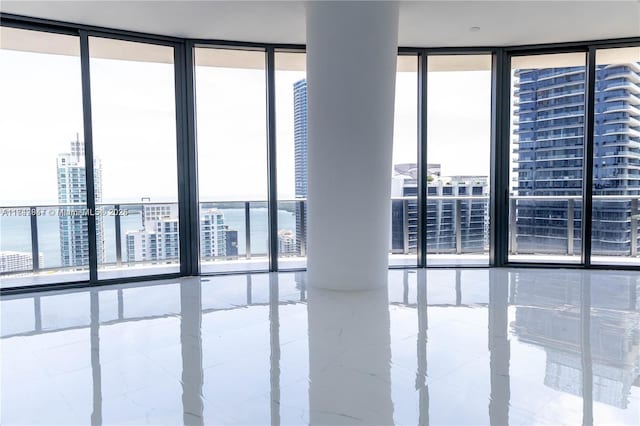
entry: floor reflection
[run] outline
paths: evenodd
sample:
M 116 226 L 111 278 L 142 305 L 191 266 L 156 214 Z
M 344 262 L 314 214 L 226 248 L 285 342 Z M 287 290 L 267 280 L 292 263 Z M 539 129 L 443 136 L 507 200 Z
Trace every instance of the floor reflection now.
M 309 394 L 310 424 L 325 425 L 348 424 L 393 424 L 393 404 L 391 398 L 391 384 L 390 371 L 391 357 L 388 297 L 386 289 L 357 292 L 341 292 L 311 289 L 309 293 L 308 310 L 309 354 Z
M 593 402 L 600 402 L 610 406 L 625 409 L 629 408 L 633 385 L 639 387 L 640 365 L 640 344 L 638 278 L 626 275 L 581 273 L 579 280 L 569 280 L 552 276 L 542 277 L 529 274 L 518 274 L 515 278 L 515 301 L 517 305 L 514 331 L 520 340 L 543 348 L 546 354 L 544 384 L 550 388 L 582 397 L 586 395 L 583 413 L 585 423 L 593 422 Z
M 304 272 L 224 276 L 2 297 L 2 333 L 1 424 L 7 424 L 299 424 L 474 424 L 595 423 L 640 424 L 640 277 L 632 272 L 482 269 L 474 270 L 390 270 L 388 291 L 338 292 L 306 289 Z
M 180 287 L 181 312 L 180 317 L 180 335 L 182 362 L 182 374 L 181 379 L 182 389 L 183 425 L 204 425 L 202 388 L 204 379 L 202 357 L 202 297 L 201 286 L 182 283 Z
M 489 334 L 490 368 L 490 388 L 489 417 L 491 425 L 505 425 L 509 423 L 510 379 L 509 375 L 510 347 L 508 328 L 508 312 L 509 286 L 508 273 L 504 270 L 495 269 L 490 271 L 489 306 L 488 305 L 489 315 L 488 324 Z

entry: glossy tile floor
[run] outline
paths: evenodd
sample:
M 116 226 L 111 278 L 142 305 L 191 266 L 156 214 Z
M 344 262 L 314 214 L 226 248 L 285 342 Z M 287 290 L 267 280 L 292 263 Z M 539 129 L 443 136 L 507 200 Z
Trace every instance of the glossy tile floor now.
M 83 290 L 5 297 L 1 299 L 2 331 L 1 424 L 409 424 L 640 424 L 640 273 L 564 270 L 452 269 L 448 270 L 390 270 L 388 291 L 338 293 L 305 289 L 305 273 L 256 274 L 199 278 Z

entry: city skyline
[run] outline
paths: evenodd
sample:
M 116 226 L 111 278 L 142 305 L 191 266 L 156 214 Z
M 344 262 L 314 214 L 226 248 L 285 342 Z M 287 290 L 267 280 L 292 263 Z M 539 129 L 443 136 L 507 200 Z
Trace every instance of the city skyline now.
M 166 84 L 173 72 L 170 65 L 96 59 L 92 59 L 92 92 L 94 100 L 94 152 L 105 164 L 103 171 L 103 199 L 105 203 L 138 202 L 142 196 L 157 202 L 177 201 L 177 172 L 156 174 L 157 180 L 148 181 L 148 167 L 134 169 L 136 158 L 144 157 L 155 169 L 176 170 L 175 127 L 158 124 L 174 122 L 173 102 L 166 97 L 172 97 L 173 84 Z M 39 173 L 14 186 L 0 188 L 0 196 L 4 205 L 53 204 L 56 200 L 55 176 L 49 170 L 51 159 L 65 148 L 70 137 L 78 133 L 83 136 L 79 57 L 19 52 L 1 49 L 0 58 L 6 78 L 0 82 L 0 89 L 9 101 L 0 104 L 0 138 L 16 142 L 3 145 L 3 154 L 0 158 L 0 179 L 6 180 L 23 174 L 23 166 L 10 158 L 29 158 L 31 166 Z M 281 199 L 295 199 L 295 164 L 292 84 L 304 77 L 304 72 L 279 71 L 276 92 L 279 112 L 283 119 L 278 119 L 278 192 Z M 397 80 L 396 123 L 394 134 L 394 164 L 413 162 L 417 156 L 416 119 L 416 73 L 399 71 Z M 215 161 L 217 168 L 200 168 L 200 181 L 205 182 L 220 182 L 222 178 L 234 177 L 237 183 L 233 192 L 222 186 L 202 185 L 201 198 L 214 200 L 266 200 L 266 187 L 257 189 L 254 183 L 265 181 L 266 164 L 242 170 L 256 170 L 246 177 L 235 172 L 233 163 Z M 219 88 L 221 96 L 228 100 L 246 100 L 264 87 L 264 72 L 224 68 L 196 67 L 210 75 L 197 74 L 202 87 L 219 77 L 232 78 L 233 84 Z M 216 123 L 228 131 L 211 140 L 200 140 L 199 149 L 214 161 L 219 157 L 238 158 L 246 148 L 258 145 L 266 154 L 266 140 L 264 134 L 253 140 L 242 139 L 234 146 L 225 146 L 225 141 L 241 127 L 240 117 L 230 117 L 230 123 Z M 488 166 L 469 159 L 456 158 L 456 154 L 434 146 L 430 151 L 430 156 L 442 163 L 448 174 L 479 174 L 478 167 L 488 170 Z M 481 88 L 487 80 L 479 76 L 480 71 L 450 73 L 431 73 L 434 84 L 430 89 L 435 95 L 461 78 L 476 80 Z M 472 111 L 482 109 L 489 111 L 489 104 L 477 96 L 470 96 L 468 111 L 463 112 L 465 119 L 478 121 L 477 125 L 488 128 L 489 123 L 475 117 Z M 444 117 L 430 131 L 430 139 L 451 141 L 449 134 L 452 123 Z M 205 98 L 199 97 L 199 107 L 208 117 L 223 112 Z M 264 107 L 259 99 L 256 105 L 243 103 L 247 116 L 260 115 Z M 143 193 L 133 192 L 127 182 L 132 179 L 144 179 L 146 187 Z M 43 60 L 47 63 L 48 74 L 37 78 L 30 72 L 22 71 L 38 69 Z M 122 76 L 139 74 L 150 66 L 152 71 L 145 72 L 145 78 L 129 81 Z M 144 114 L 147 126 L 140 128 L 131 119 Z M 467 135 L 470 139 L 466 143 L 471 150 L 480 145 L 474 135 Z M 204 133 L 213 124 L 200 119 L 198 124 Z M 39 126 L 35 129 L 28 120 L 32 116 L 41 117 Z M 118 121 L 123 127 L 112 129 L 109 123 Z M 488 159 L 488 151 L 473 157 Z M 437 105 L 433 105 L 429 112 L 437 116 Z M 15 112 L 29 109 L 30 116 Z M 150 145 L 139 144 L 136 140 L 147 140 Z M 132 110 L 129 106 L 134 99 L 137 106 Z M 449 97 L 444 92 L 441 97 L 445 102 Z M 117 70 L 123 63 L 127 65 L 124 70 Z M 157 87 L 165 87 L 160 96 Z M 443 112 L 452 106 L 443 104 Z M 211 143 L 215 146 L 212 152 L 208 147 Z M 160 146 L 152 141 L 164 141 Z M 119 168 L 108 164 L 123 164 Z M 146 101 L 139 102 L 143 93 Z
M 142 137 L 146 125 L 129 134 L 118 129 L 107 141 L 104 129 L 123 115 L 129 116 L 121 123 L 127 128 L 136 112 L 145 115 L 142 121 L 148 125 L 174 114 L 171 86 L 151 98 L 154 105 L 131 109 L 122 105 L 133 103 L 148 90 L 169 80 L 173 72 L 169 64 L 141 64 L 92 58 L 92 94 L 95 101 L 94 116 L 94 171 L 96 186 L 96 204 L 149 200 L 151 204 L 165 201 L 162 196 L 148 195 L 162 187 L 167 187 L 168 201 L 177 202 L 177 183 L 175 174 L 175 132 L 167 131 L 172 125 L 153 130 L 164 134 L 163 138 L 154 139 L 153 134 Z M 564 68 L 512 69 L 514 81 L 518 86 L 513 114 L 519 147 L 511 162 L 518 179 L 512 189 L 514 195 L 581 195 L 581 188 L 565 186 L 572 182 L 582 185 L 582 170 L 555 164 L 556 159 L 547 152 L 552 144 L 563 162 L 582 160 L 581 130 L 585 123 L 580 118 L 585 109 L 575 102 L 576 90 L 584 90 L 584 68 Z M 450 176 L 448 183 L 440 179 L 428 183 L 428 196 L 466 196 L 468 191 L 488 195 L 490 114 L 490 71 L 429 71 L 428 134 L 427 158 L 441 169 L 441 177 Z M 224 123 L 227 116 L 220 108 L 224 106 L 234 112 L 243 111 L 250 117 L 260 117 L 265 105 L 258 105 L 259 97 L 249 98 L 264 89 L 263 70 L 216 67 L 198 67 L 197 80 L 205 92 L 213 88 L 220 99 L 198 96 L 198 132 L 205 131 L 200 143 L 199 186 L 202 194 L 224 187 L 236 196 L 216 200 L 248 200 L 243 183 L 255 180 L 266 186 L 266 180 L 257 173 L 266 167 L 266 157 L 261 162 L 254 174 L 244 172 L 248 166 L 232 161 L 251 144 L 266 148 L 259 137 L 235 140 L 226 151 L 224 132 L 235 135 L 240 128 L 237 117 Z M 278 156 L 276 160 L 279 199 L 306 198 L 306 76 L 304 71 L 276 70 Z M 619 106 L 620 96 L 638 100 L 635 95 L 627 94 L 612 98 L 602 77 L 596 90 L 594 195 L 633 195 L 640 190 L 632 188 L 637 160 L 634 149 L 611 151 L 611 144 L 620 145 L 619 135 L 610 141 L 609 129 L 618 134 L 631 131 L 639 114 L 637 105 Z M 416 73 L 403 71 L 397 74 L 393 162 L 395 166 L 415 163 L 416 157 L 414 138 L 417 133 L 415 103 L 405 101 L 416 91 Z M 605 241 L 611 251 L 627 250 L 627 239 L 620 240 L 620 233 L 629 234 L 627 217 L 617 217 L 628 212 L 627 202 L 608 203 L 607 211 L 594 207 L 594 250 L 598 251 L 600 240 Z M 165 247 L 164 254 L 147 255 L 149 260 L 177 257 L 178 223 L 176 213 L 128 235 L 133 259 L 148 260 L 139 254 L 147 242 L 160 235 L 163 226 L 168 233 L 162 239 L 175 241 L 174 248 Z M 75 253 L 73 231 L 86 232 L 86 218 L 60 217 L 61 266 L 75 266 L 74 259 L 84 266 L 89 262 L 86 247 Z M 83 183 L 76 185 L 75 197 L 71 192 L 61 195 L 61 164 L 56 164 L 58 203 L 87 203 L 84 189 L 84 143 L 77 133 L 68 156 L 76 159 L 68 174 Z M 531 234 L 539 242 L 550 237 L 548 230 L 554 228 L 559 232 L 571 232 L 566 224 L 558 225 L 556 219 L 564 214 L 565 208 L 549 207 L 551 217 L 542 219 L 526 216 L 526 203 L 518 201 L 518 240 L 526 243 L 526 220 L 534 220 L 537 228 Z M 429 216 L 436 221 L 437 238 L 427 245 L 430 253 L 456 249 L 451 226 L 459 214 L 441 206 Z M 536 81 L 537 75 L 529 82 L 532 73 L 540 73 L 540 80 L 552 81 L 553 95 L 567 98 L 569 103 L 555 100 L 552 108 L 547 104 L 525 111 L 527 87 Z M 458 212 L 469 217 L 464 232 L 468 241 L 472 225 L 483 232 L 482 244 L 472 250 L 486 251 L 488 242 L 488 211 L 485 202 Z M 606 66 L 598 64 L 598 76 L 617 71 L 633 76 L 613 76 L 638 89 L 640 64 Z M 288 231 L 295 231 L 297 250 L 302 253 L 300 245 L 307 226 L 296 203 L 296 230 L 283 229 L 282 238 L 289 239 Z M 156 76 L 149 79 L 149 87 L 138 87 L 134 94 L 125 95 L 140 78 L 128 81 L 127 76 L 133 73 L 143 74 L 144 69 Z M 103 219 L 97 221 L 99 263 L 104 262 Z M 414 182 L 405 181 L 402 191 L 393 195 L 398 197 L 415 196 Z M 8 150 L 22 151 L 22 158 L 28 158 L 29 144 L 8 144 Z M 111 182 L 111 190 L 128 194 L 104 200 L 104 186 Z M 227 244 L 219 241 L 216 251 L 202 257 L 226 256 Z M 543 243 L 530 246 L 521 243 L 519 252 L 546 250 Z M 36 160 L 57 144 L 51 143 L 43 150 L 34 152 Z M 222 224 L 219 233 L 223 235 L 237 231 Z M 64 69 L 78 58 L 64 56 Z M 37 185 L 38 181 L 31 176 L 20 184 Z M 581 229 L 575 226 L 573 239 L 579 241 Z M 414 219 L 416 204 L 411 202 L 409 216 Z M 438 162 L 439 152 L 447 153 L 447 161 Z M 567 236 L 554 241 L 564 247 Z M 441 220 L 446 214 L 449 222 L 443 229 Z M 474 177 L 478 182 L 463 182 L 464 178 Z M 20 162 L 12 162 L 8 169 L 16 169 Z M 102 161 L 102 152 L 111 157 L 109 161 Z M 410 251 L 416 239 L 409 235 Z M 533 144 L 525 137 L 533 131 Z M 23 187 L 15 186 L 24 194 L 30 195 Z M 246 127 L 255 127 L 256 123 L 249 120 Z M 43 176 L 51 167 L 38 170 Z M 528 91 L 544 93 L 539 87 Z M 114 92 L 106 89 L 114 86 L 119 87 Z M 233 185 L 225 183 L 232 175 Z M 615 177 L 625 169 L 623 178 Z M 479 185 L 480 190 L 465 185 Z M 218 127 L 215 134 L 206 132 Z M 215 160 L 210 166 L 207 162 L 208 158 Z M 80 245 L 88 243 L 80 237 Z M 455 79 L 455 91 L 450 79 Z M 205 194 L 200 200 L 209 201 Z M 569 140 L 566 132 L 573 132 Z M 529 184 L 536 188 L 530 192 Z M 39 204 L 30 199 L 29 204 Z M 159 156 L 164 163 L 156 161 Z

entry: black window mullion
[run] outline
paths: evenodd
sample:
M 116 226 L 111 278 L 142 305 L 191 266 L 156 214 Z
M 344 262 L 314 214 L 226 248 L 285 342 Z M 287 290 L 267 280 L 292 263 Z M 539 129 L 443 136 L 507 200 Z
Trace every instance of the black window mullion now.
M 583 177 L 582 224 L 582 264 L 589 267 L 591 263 L 592 241 L 592 227 L 593 185 L 594 143 L 595 99 L 596 61 L 596 47 L 590 46 L 587 53 L 586 60 L 585 87 L 585 104 L 584 127 L 585 141 L 584 139 Z
M 180 254 L 180 269 L 182 275 L 199 275 L 199 202 L 197 188 L 197 173 L 195 137 L 195 111 L 193 48 L 189 42 L 174 46 L 174 57 L 176 96 L 176 119 L 177 141 L 179 222 Z
M 85 168 L 86 196 L 87 201 L 86 206 L 89 213 L 87 217 L 88 223 L 89 263 L 89 279 L 90 283 L 95 283 L 98 279 L 98 258 L 97 249 L 96 218 L 94 214 L 96 210 L 94 175 L 92 128 L 90 68 L 89 36 L 86 30 L 80 30 L 80 48 L 81 70 L 83 113 Z
M 427 139 L 427 82 L 428 56 L 424 51 L 418 55 L 418 157 L 418 180 L 417 184 L 418 194 L 418 220 L 417 251 L 418 257 L 417 262 L 417 266 L 422 268 L 426 267 L 427 240 L 426 236 L 427 226 Z
M 278 201 L 277 197 L 276 150 L 276 123 L 275 84 L 275 50 L 272 46 L 266 49 L 266 98 L 267 106 L 266 110 L 267 116 L 267 160 L 268 182 L 268 243 L 269 271 L 278 271 Z
M 502 266 L 506 264 L 508 255 L 509 227 L 508 194 L 509 194 L 510 144 L 510 57 L 500 48 L 493 54 L 492 63 L 491 114 L 491 150 L 490 183 L 490 203 L 489 207 L 490 217 L 490 266 Z

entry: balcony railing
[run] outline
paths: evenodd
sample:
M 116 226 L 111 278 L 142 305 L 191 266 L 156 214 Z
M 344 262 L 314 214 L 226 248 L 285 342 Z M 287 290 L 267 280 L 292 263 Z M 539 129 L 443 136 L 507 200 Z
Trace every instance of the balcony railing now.
M 510 254 L 556 254 L 574 256 L 579 249 L 583 214 L 581 196 L 510 196 L 509 228 Z M 468 254 L 487 254 L 489 249 L 489 195 L 427 195 L 426 230 L 427 254 L 443 254 L 456 256 Z M 15 249 L 5 240 L 3 249 L 17 252 L 29 258 L 22 267 L 1 271 L 0 275 L 27 275 L 37 273 L 88 272 L 88 260 L 66 264 L 59 257 L 61 224 L 56 217 L 59 211 L 72 216 L 86 213 L 86 206 L 75 204 L 0 207 L 3 214 L 3 240 L 13 223 L 6 221 L 7 211 L 22 211 L 19 229 L 12 234 L 20 233 L 23 249 Z M 215 253 L 201 256 L 202 264 L 266 259 L 268 243 L 267 201 L 201 201 L 201 213 L 214 208 L 225 218 L 214 230 L 225 235 L 215 244 L 226 244 Z M 98 266 L 99 271 L 146 267 L 151 269 L 166 265 L 179 265 L 179 251 L 172 252 L 160 258 L 135 259 L 127 250 L 127 235 L 132 242 L 135 234 L 142 232 L 143 207 L 165 207 L 168 211 L 177 212 L 177 203 L 120 203 L 97 205 L 102 212 L 98 227 L 104 241 L 104 248 Z M 594 195 L 593 200 L 593 255 L 638 257 L 638 242 L 640 218 L 639 195 L 631 196 Z M 279 236 L 280 258 L 306 258 L 306 199 L 279 200 L 280 230 Z M 392 217 L 390 255 L 416 255 L 418 240 L 418 206 L 416 197 L 391 198 Z M 88 249 L 86 221 L 71 221 L 82 246 Z M 55 247 L 53 261 L 49 252 L 45 257 L 45 265 L 41 263 L 43 246 Z M 178 241 L 178 228 L 170 237 Z M 177 222 L 177 215 L 168 219 Z
M 452 255 L 475 254 L 488 254 L 489 246 L 489 195 L 427 195 L 426 230 L 427 254 L 447 254 Z
M 28 231 L 22 229 L 20 233 L 24 234 L 28 232 L 29 238 L 21 238 L 19 243 L 5 241 L 3 246 L 8 247 L 8 251 L 29 254 L 28 262 L 22 262 L 31 265 L 27 268 L 0 271 L 0 275 L 34 273 L 69 272 L 89 271 L 88 237 L 88 220 L 80 221 L 71 218 L 86 218 L 89 214 L 97 217 L 97 232 L 102 234 L 104 246 L 100 243 L 98 263 L 99 270 L 103 269 L 150 265 L 179 264 L 179 256 L 166 256 L 158 259 L 132 260 L 122 256 L 125 252 L 123 236 L 128 232 L 142 230 L 142 208 L 146 203 L 96 204 L 96 212 L 89 212 L 85 204 L 56 204 L 0 207 L 5 222 L 11 217 L 23 217 L 28 223 Z M 69 245 L 76 245 L 68 255 L 71 261 L 65 262 L 62 258 L 62 240 L 67 240 Z M 138 216 L 139 218 L 133 226 L 129 223 L 123 231 L 123 218 Z M 177 203 L 154 202 L 146 205 L 172 207 L 177 210 Z M 51 250 L 44 258 L 45 266 L 41 262 L 43 245 Z M 3 238 L 7 237 L 11 224 L 5 224 L 2 228 Z M 73 228 L 65 238 L 61 237 L 67 226 Z M 107 232 L 113 238 L 105 238 L 105 227 Z M 57 218 L 70 218 L 66 223 Z M 25 246 L 30 246 L 30 250 L 26 250 Z
M 556 254 L 572 256 L 576 254 L 581 236 L 580 227 L 582 223 L 582 196 L 510 196 L 509 220 L 510 254 Z M 592 254 L 602 256 L 638 256 L 638 235 L 640 220 L 639 202 L 640 196 L 594 195 L 593 199 Z M 603 238 L 601 234 L 614 235 L 613 239 Z M 595 214 L 605 215 L 610 214 L 609 218 L 602 218 Z

